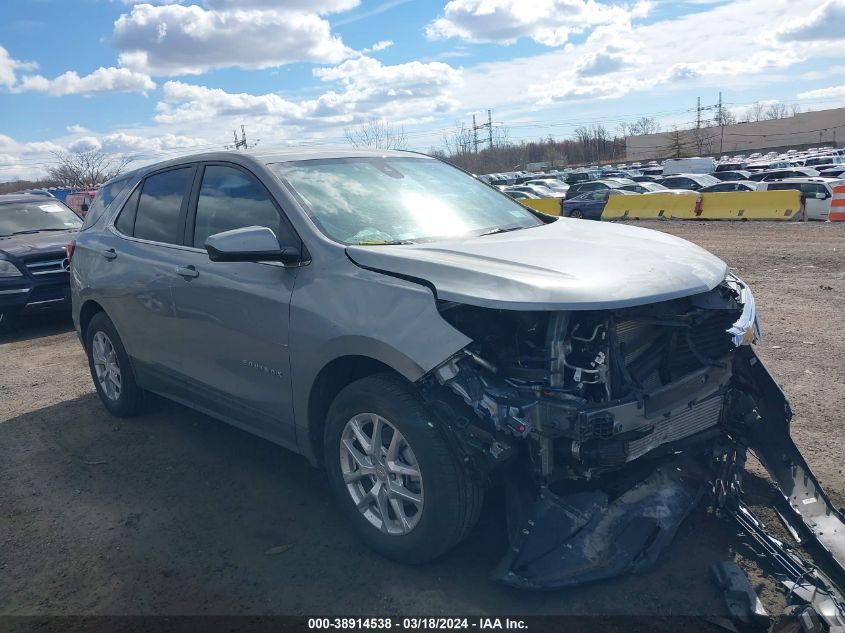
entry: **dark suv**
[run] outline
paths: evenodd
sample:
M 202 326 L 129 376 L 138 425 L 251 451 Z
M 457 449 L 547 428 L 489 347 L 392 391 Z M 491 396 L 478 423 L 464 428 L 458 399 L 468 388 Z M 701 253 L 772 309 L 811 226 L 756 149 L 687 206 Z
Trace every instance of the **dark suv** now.
M 20 315 L 44 310 L 70 309 L 69 268 L 66 246 L 83 224 L 82 220 L 58 199 L 40 195 L 15 194 L 0 196 L 0 332 L 8 331 Z

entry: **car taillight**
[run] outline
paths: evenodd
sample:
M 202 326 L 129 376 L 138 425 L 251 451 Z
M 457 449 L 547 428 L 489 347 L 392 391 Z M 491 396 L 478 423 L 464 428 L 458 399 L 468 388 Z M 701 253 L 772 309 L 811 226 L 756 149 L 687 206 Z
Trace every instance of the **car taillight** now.
M 75 241 L 72 241 L 67 244 L 66 249 L 67 256 L 68 260 L 71 260 L 72 258 L 75 246 Z

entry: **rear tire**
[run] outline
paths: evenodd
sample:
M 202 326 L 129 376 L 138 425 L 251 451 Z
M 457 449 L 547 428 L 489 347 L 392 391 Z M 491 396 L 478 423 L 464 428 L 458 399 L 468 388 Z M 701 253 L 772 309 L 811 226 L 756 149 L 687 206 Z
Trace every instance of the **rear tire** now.
M 85 347 L 88 357 L 89 367 L 95 387 L 102 403 L 113 415 L 120 417 L 131 417 L 140 413 L 143 407 L 145 392 L 137 385 L 131 363 L 115 327 L 105 313 L 99 312 L 92 318 L 85 332 Z
M 583 214 L 581 210 L 579 209 L 573 209 L 569 214 L 569 218 L 583 219 Z
M 416 564 L 431 561 L 458 544 L 468 533 L 477 521 L 483 498 L 483 488 L 470 477 L 462 463 L 452 452 L 434 417 L 410 384 L 391 374 L 375 374 L 350 384 L 340 392 L 330 407 L 326 422 L 324 440 L 325 464 L 330 484 L 343 512 L 363 541 L 383 556 L 400 562 Z

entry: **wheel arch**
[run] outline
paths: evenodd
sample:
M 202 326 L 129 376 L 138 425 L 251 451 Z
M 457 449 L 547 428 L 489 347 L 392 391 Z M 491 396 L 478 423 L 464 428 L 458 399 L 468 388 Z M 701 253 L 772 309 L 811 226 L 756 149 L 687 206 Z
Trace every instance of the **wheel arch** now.
M 80 337 L 84 344 L 87 329 L 90 322 L 97 313 L 102 312 L 108 315 L 102 305 L 93 299 L 87 299 L 80 308 L 79 317 L 79 329 Z
M 322 466 L 323 439 L 326 417 L 333 401 L 341 390 L 356 380 L 378 373 L 390 373 L 412 384 L 410 380 L 399 371 L 386 363 L 370 356 L 350 354 L 332 359 L 319 371 L 312 383 L 307 402 L 307 437 L 301 449 L 307 458 L 316 466 Z

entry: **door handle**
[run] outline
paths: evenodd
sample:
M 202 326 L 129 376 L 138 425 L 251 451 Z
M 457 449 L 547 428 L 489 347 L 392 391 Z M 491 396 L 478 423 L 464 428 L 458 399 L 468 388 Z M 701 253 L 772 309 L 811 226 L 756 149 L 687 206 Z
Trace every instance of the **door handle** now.
M 193 265 L 188 265 L 190 266 L 178 267 L 175 270 L 176 273 L 184 278 L 195 278 L 199 276 L 199 273 Z
M 101 253 L 104 258 L 110 261 L 115 259 L 117 256 L 117 254 L 113 248 L 111 248 L 106 250 Z

